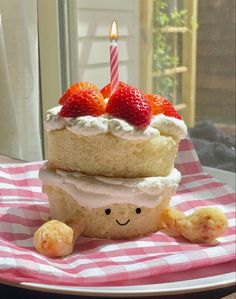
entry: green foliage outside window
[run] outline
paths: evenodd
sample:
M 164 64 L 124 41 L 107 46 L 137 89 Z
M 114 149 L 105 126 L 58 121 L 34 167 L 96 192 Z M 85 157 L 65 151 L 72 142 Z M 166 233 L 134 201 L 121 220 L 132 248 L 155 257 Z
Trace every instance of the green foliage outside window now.
M 160 28 L 169 27 L 185 27 L 187 19 L 187 11 L 183 9 L 179 9 L 176 7 L 170 9 L 170 1 L 166 0 L 156 0 L 154 3 L 154 9 L 153 18 L 154 28 L 160 29 L 155 32 L 153 36 L 153 71 L 161 71 L 166 69 L 170 69 L 175 67 L 179 64 L 180 58 L 174 49 L 173 36 L 174 33 L 170 33 L 162 32 Z M 154 79 L 154 91 L 172 100 L 173 100 L 173 90 L 177 85 L 177 80 L 175 75 L 165 75 Z

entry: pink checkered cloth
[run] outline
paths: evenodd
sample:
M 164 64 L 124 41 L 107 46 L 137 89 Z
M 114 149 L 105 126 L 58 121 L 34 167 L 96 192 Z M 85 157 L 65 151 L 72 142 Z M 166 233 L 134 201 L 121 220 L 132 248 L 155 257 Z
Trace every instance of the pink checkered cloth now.
M 221 265 L 230 265 L 235 258 L 235 195 L 229 186 L 216 180 L 206 173 L 202 172 L 201 166 L 192 144 L 188 138 L 181 142 L 176 166 L 182 173 L 182 180 L 176 195 L 172 198 L 171 205 L 187 213 L 191 213 L 197 208 L 207 206 L 219 206 L 225 213 L 229 222 L 229 227 L 225 235 L 219 238 L 220 243 L 214 246 L 199 244 L 191 244 L 181 237 L 170 237 L 163 232 L 159 232 L 134 240 L 118 241 L 84 238 L 80 238 L 75 247 L 74 253 L 65 258 L 53 259 L 47 258 L 37 253 L 32 245 L 32 237 L 37 228 L 48 218 L 49 214 L 48 202 L 41 190 L 41 183 L 38 177 L 38 172 L 44 162 L 39 162 L 20 164 L 10 164 L 0 165 L 0 280 L 15 282 L 29 282 L 62 285 L 77 286 L 121 285 L 130 281 L 144 279 L 146 283 L 154 277 L 161 278 L 172 273 L 172 280 L 185 275 L 189 278 L 193 277 L 196 269 L 200 272 L 211 267 L 223 272 Z

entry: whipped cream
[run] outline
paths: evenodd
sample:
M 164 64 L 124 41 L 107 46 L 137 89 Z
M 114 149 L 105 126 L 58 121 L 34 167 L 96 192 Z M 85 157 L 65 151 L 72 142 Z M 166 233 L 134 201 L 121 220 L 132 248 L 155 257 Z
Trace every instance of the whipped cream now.
M 160 133 L 160 134 L 174 136 L 178 137 L 180 139 L 184 139 L 187 135 L 187 128 L 184 122 L 184 121 L 181 120 L 173 117 L 168 117 L 163 114 L 159 114 L 159 115 L 153 117 L 151 124 L 152 127 L 158 129 Z
M 56 130 L 66 128 L 70 131 L 76 134 L 84 136 L 94 136 L 94 135 L 110 133 L 115 136 L 124 139 L 135 141 L 141 141 L 150 139 L 161 134 L 174 137 L 178 139 L 184 139 L 187 135 L 187 128 L 183 120 L 177 119 L 173 117 L 169 117 L 162 114 L 157 115 L 153 117 L 150 125 L 143 129 L 137 127 L 130 124 L 124 120 L 117 118 L 113 118 L 106 114 L 97 117 L 89 116 L 83 116 L 75 118 L 62 118 L 58 115 L 62 106 L 57 106 L 47 111 L 46 115 L 46 119 L 44 123 L 44 128 L 48 131 Z
M 61 109 L 62 106 L 57 106 L 51 109 L 46 112 L 46 115 L 44 123 L 44 128 L 48 131 L 56 130 L 58 129 L 62 129 L 66 127 L 66 120 L 63 118 L 59 117 L 59 113 Z
M 173 169 L 169 176 L 163 177 L 128 178 L 109 178 L 98 176 L 88 176 L 78 172 L 68 172 L 56 169 L 56 171 L 47 169 L 46 166 L 40 170 L 39 175 L 40 178 L 45 185 L 49 184 L 62 189 L 69 194 L 82 206 L 90 208 L 97 208 L 112 204 L 121 204 L 123 203 L 152 208 L 158 205 L 167 192 L 171 195 L 175 193 L 176 188 L 177 188 L 181 178 L 179 170 Z

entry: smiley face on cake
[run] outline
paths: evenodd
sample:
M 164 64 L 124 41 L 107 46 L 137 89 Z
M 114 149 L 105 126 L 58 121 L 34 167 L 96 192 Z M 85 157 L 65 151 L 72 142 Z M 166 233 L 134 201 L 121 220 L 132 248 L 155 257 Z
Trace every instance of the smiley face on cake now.
M 129 178 L 111 178 L 99 176 L 88 176 L 79 172 L 69 172 L 49 169 L 45 166 L 40 172 L 40 177 L 44 185 L 43 190 L 47 194 L 49 202 L 51 218 L 67 223 L 72 223 L 78 219 L 83 220 L 84 227 L 81 233 L 83 236 L 100 238 L 119 239 L 130 238 L 144 235 L 158 230 L 162 225 L 161 214 L 163 210 L 168 207 L 171 196 L 174 194 L 181 177 L 179 172 L 174 168 L 171 172 L 169 176 L 163 177 Z
M 174 167 L 174 161 L 177 153 L 180 140 L 186 137 L 187 131 L 185 123 L 168 100 L 158 95 L 146 95 L 138 89 L 121 82 L 114 94 L 110 95 L 110 85 L 105 86 L 100 92 L 95 85 L 85 82 L 80 82 L 71 86 L 59 100 L 60 105 L 49 110 L 46 114 L 45 127 L 48 137 L 48 161 L 41 170 L 39 175 L 43 183 L 43 191 L 47 194 L 50 208 L 50 218 L 72 225 L 77 222 L 83 223 L 83 228 L 79 228 L 79 234 L 88 237 L 119 239 L 138 237 L 157 231 L 163 226 L 161 214 L 168 207 L 171 197 L 175 192 L 181 178 L 180 174 Z M 74 226 L 72 231 L 77 232 Z

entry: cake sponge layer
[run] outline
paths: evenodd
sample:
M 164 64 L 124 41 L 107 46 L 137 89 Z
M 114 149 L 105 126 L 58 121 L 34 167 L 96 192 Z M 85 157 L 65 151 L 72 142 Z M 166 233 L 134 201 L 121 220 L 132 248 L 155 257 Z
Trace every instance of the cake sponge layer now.
M 179 172 L 174 168 L 168 177 L 156 177 L 133 179 L 120 179 L 100 177 L 86 176 L 80 173 L 68 173 L 60 170 L 54 171 L 44 168 L 40 172 L 39 176 L 43 182 L 43 191 L 47 194 L 50 208 L 50 218 L 58 220 L 67 223 L 71 223 L 83 222 L 83 230 L 82 235 L 89 237 L 93 237 L 115 239 L 131 238 L 148 234 L 159 230 L 162 226 L 162 215 L 163 209 L 167 207 L 172 196 L 175 192 L 181 177 Z
M 64 128 L 64 129 L 48 131 L 48 167 L 53 169 L 58 168 L 68 171 L 79 171 L 88 175 L 97 175 L 111 177 L 121 177 L 126 178 L 137 177 L 166 176 L 171 172 L 178 148 L 179 141 L 170 136 L 159 135 L 143 141 L 133 141 L 117 137 L 109 133 L 92 136 L 82 136 L 74 133 Z
M 43 190 L 47 193 L 50 206 L 50 214 L 51 218 L 68 223 L 82 219 L 85 223 L 85 228 L 81 235 L 88 237 L 104 238 L 109 239 L 121 239 L 137 237 L 151 233 L 156 231 L 163 227 L 161 216 L 163 209 L 169 206 L 170 194 L 166 193 L 161 202 L 156 207 L 152 208 L 141 206 L 137 206 L 133 204 L 113 204 L 98 208 L 90 208 L 82 206 L 70 195 L 61 188 L 49 185 L 44 185 Z

